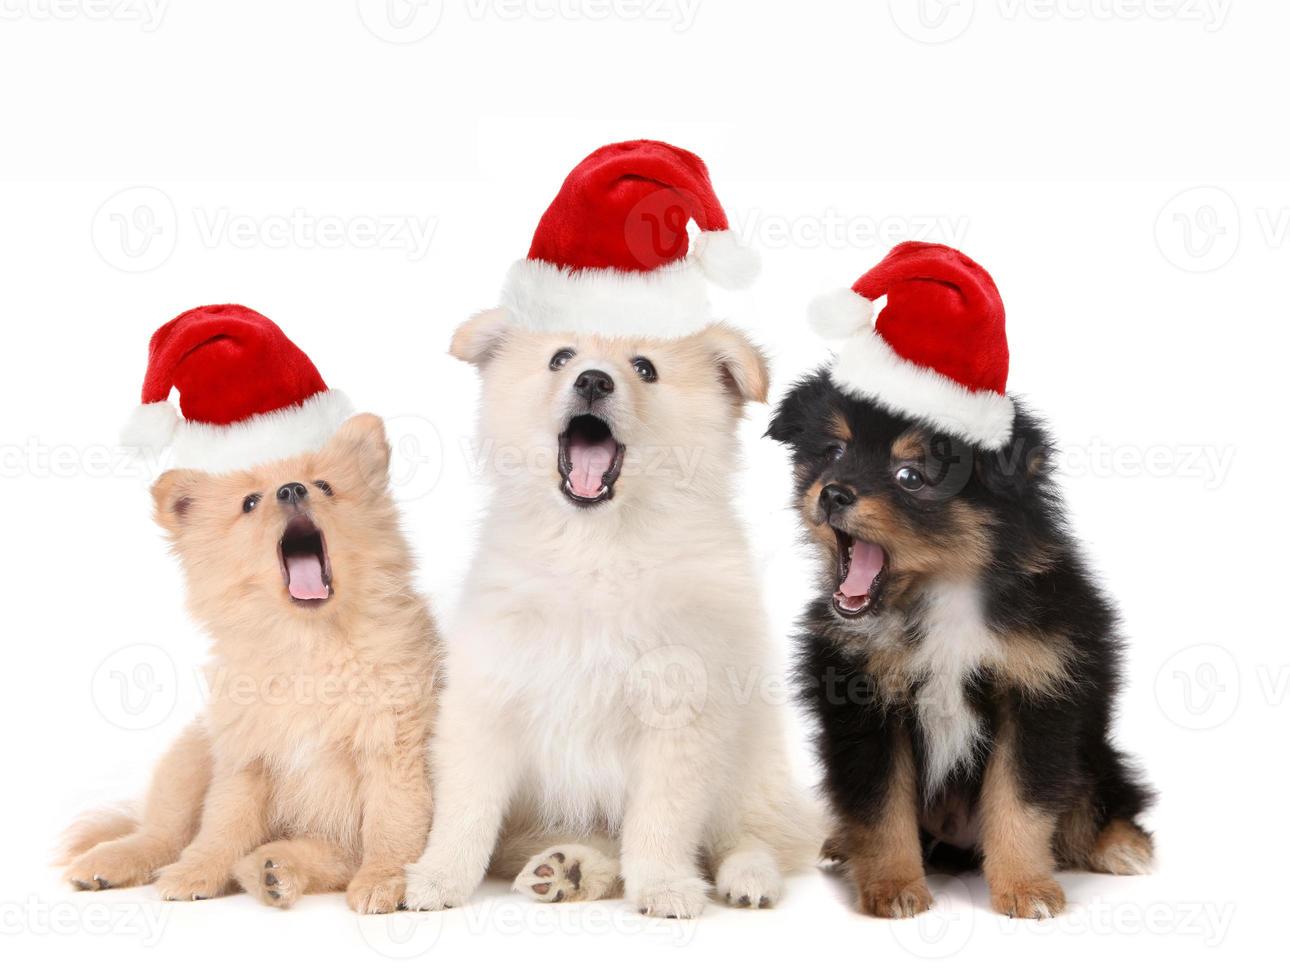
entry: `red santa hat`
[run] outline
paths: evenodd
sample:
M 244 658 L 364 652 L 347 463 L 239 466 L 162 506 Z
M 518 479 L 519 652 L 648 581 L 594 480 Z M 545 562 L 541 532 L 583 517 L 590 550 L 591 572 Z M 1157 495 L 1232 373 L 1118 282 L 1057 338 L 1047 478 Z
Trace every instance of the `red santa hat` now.
M 141 405 L 135 409 L 121 436 L 125 446 L 156 451 L 173 447 L 173 466 L 227 473 L 319 449 L 354 411 L 343 393 L 329 389 L 310 359 L 271 321 L 251 309 L 237 305 L 209 305 L 189 310 L 158 329 L 151 339 Z M 172 388 L 178 389 L 182 418 L 168 399 Z
M 1009 359 L 1003 302 L 989 273 L 964 254 L 948 246 L 905 241 L 849 288 L 817 297 L 809 308 L 809 318 L 820 335 L 845 341 L 831 370 L 832 381 L 848 393 L 873 400 L 887 409 L 916 418 L 988 449 L 1001 448 L 1011 436 L 1015 406 L 1005 392 Z M 885 295 L 887 303 L 874 320 L 874 302 Z
M 511 267 L 500 301 L 522 327 L 542 331 L 592 332 L 615 336 L 677 337 L 698 331 L 710 320 L 706 282 L 739 289 L 751 283 L 759 271 L 759 255 L 736 241 L 702 160 L 691 152 L 657 141 L 639 140 L 603 146 L 584 159 L 569 175 L 538 224 L 528 256 Z M 688 228 L 691 221 L 700 230 L 691 251 Z

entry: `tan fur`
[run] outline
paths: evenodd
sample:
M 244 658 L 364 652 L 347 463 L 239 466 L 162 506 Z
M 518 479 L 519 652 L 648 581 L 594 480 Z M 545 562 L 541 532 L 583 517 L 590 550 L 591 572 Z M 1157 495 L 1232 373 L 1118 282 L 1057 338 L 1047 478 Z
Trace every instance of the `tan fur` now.
M 913 429 L 904 433 L 893 442 L 891 454 L 892 461 L 915 462 L 923 462 L 926 458 L 927 437 L 920 429 Z
M 854 437 L 848 421 L 844 415 L 840 412 L 834 412 L 831 417 L 831 426 L 829 430 L 834 437 L 845 443 L 850 443 Z
M 1154 859 L 1154 846 L 1150 834 L 1128 820 L 1116 819 L 1108 823 L 1095 840 L 1088 854 L 1086 864 L 1087 868 L 1097 872 L 1120 875 L 1144 874 L 1151 869 Z
M 425 747 L 431 728 L 440 642 L 428 610 L 411 585 L 413 565 L 388 488 L 389 451 L 381 421 L 371 415 L 352 418 L 320 452 L 221 477 L 189 470 L 167 472 L 154 487 L 157 519 L 168 532 L 186 574 L 190 609 L 214 638 L 207 675 L 212 699 L 207 711 L 171 748 L 157 768 L 137 829 L 117 839 L 103 841 L 71 861 L 66 876 L 84 887 L 111 887 L 155 880 L 163 897 L 183 900 L 221 895 L 237 884 L 273 905 L 288 905 L 299 893 L 348 887 L 349 904 L 361 912 L 393 911 L 402 895 L 402 866 L 419 853 L 429 825 L 430 799 Z M 333 597 L 319 608 L 297 607 L 286 592 L 276 546 L 288 518 L 273 497 L 276 487 L 295 480 L 309 486 L 308 510 L 325 537 L 332 568 Z M 256 509 L 244 514 L 241 501 L 251 492 L 265 495 Z M 317 479 L 331 484 L 332 497 L 313 487 Z
M 1022 798 L 1014 760 L 1015 745 L 1011 723 L 1005 723 L 986 765 L 981 792 L 983 868 L 990 889 L 992 906 L 996 911 L 1013 917 L 1046 918 L 1057 915 L 1065 908 L 1065 894 L 1053 876 L 1055 869 L 1054 838 L 1057 822 L 1055 816 L 1026 804 Z
M 911 746 L 907 735 L 900 738 L 893 747 L 890 772 L 880 816 L 873 824 L 849 826 L 838 840 L 847 857 L 851 874 L 857 889 L 859 911 L 883 918 L 904 918 L 926 910 L 931 907 L 931 897 L 925 881 L 917 818 L 918 800 L 917 780 Z
M 55 866 L 66 866 L 75 858 L 102 843 L 117 840 L 135 831 L 139 823 L 138 817 L 128 809 L 106 809 L 89 813 L 79 819 L 65 831 L 59 843 Z
M 997 662 L 992 665 L 996 676 L 1011 687 L 1032 695 L 1047 695 L 1057 693 L 1069 682 L 1069 670 L 1077 662 L 1074 648 L 1069 642 L 1058 636 L 1043 637 L 1032 634 L 1012 632 L 1000 637 L 1001 653 Z
M 950 525 L 943 536 L 930 541 L 895 508 L 882 498 L 864 497 L 848 511 L 845 531 L 850 535 L 882 545 L 889 557 L 887 596 L 893 600 L 915 584 L 933 575 L 949 578 L 975 578 L 988 563 L 991 545 L 989 516 L 965 501 L 955 500 L 945 505 Z M 836 553 L 836 540 L 831 529 L 826 525 L 818 503 L 822 484 L 816 482 L 802 495 L 801 509 L 808 526 L 816 529 L 816 536 Z

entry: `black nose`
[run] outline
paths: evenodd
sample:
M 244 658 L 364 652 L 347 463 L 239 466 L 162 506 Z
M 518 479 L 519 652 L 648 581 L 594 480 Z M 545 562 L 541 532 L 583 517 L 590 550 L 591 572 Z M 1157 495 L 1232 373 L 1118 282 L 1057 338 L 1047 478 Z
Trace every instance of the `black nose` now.
M 856 498 L 852 490 L 839 484 L 828 484 L 820 491 L 820 498 L 825 511 L 830 513 L 836 509 L 842 509 L 854 503 Z
M 281 485 L 276 492 L 276 496 L 279 501 L 284 504 L 293 504 L 302 502 L 307 495 L 307 489 L 303 484 L 296 482 Z
M 595 369 L 590 369 L 582 372 L 575 381 L 573 386 L 575 391 L 586 399 L 589 403 L 611 394 L 614 390 L 614 383 L 611 377 L 603 371 Z

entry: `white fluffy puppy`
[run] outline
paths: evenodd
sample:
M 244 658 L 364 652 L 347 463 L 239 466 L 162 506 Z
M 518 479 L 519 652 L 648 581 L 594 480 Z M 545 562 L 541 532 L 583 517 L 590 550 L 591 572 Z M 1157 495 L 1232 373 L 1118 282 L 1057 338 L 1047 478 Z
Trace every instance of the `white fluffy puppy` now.
M 738 423 L 747 400 L 765 401 L 768 382 L 765 358 L 740 333 L 718 324 L 678 340 L 647 340 L 521 330 L 503 311 L 489 311 L 458 328 L 451 353 L 479 367 L 483 381 L 480 441 L 495 491 L 449 647 L 438 731 L 430 747 L 438 803 L 425 854 L 407 869 L 407 907 L 440 910 L 466 902 L 487 872 L 518 876 L 515 887 L 545 901 L 589 900 L 624 891 L 635 908 L 656 916 L 693 917 L 703 909 L 710 881 L 735 906 L 768 907 L 781 896 L 783 871 L 808 865 L 819 854 L 820 832 L 814 809 L 791 785 L 779 711 L 761 696 L 770 649 L 757 572 L 734 508 Z

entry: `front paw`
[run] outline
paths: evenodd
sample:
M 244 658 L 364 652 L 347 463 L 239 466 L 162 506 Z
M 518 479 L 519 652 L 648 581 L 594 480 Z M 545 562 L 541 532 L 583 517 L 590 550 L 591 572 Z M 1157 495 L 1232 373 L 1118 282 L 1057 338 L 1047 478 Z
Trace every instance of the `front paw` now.
M 1051 878 L 1039 878 L 1026 881 L 991 883 L 991 905 L 995 911 L 1013 918 L 1046 919 L 1063 912 L 1066 903 L 1064 892 L 1058 882 Z
M 672 919 L 688 919 L 698 917 L 706 906 L 708 886 L 704 880 L 698 877 L 653 878 L 629 888 L 629 898 L 641 914 Z
M 346 892 L 347 903 L 352 910 L 360 914 L 383 914 L 397 911 L 404 901 L 405 877 L 402 871 L 376 868 L 360 869 L 348 886 Z
M 419 862 L 406 866 L 403 905 L 410 910 L 437 911 L 458 907 L 465 904 L 473 890 L 472 884 L 453 880 L 451 876 L 436 868 Z
M 875 917 L 896 919 L 912 917 L 928 910 L 932 904 L 932 897 L 924 879 L 920 877 L 910 881 L 892 880 L 880 880 L 861 884 L 859 890 L 859 911 Z
M 143 884 L 152 879 L 159 863 L 148 848 L 139 844 L 137 838 L 127 838 L 101 843 L 73 861 L 66 871 L 66 877 L 77 889 L 90 890 L 129 887 Z
M 783 880 L 773 857 L 765 852 L 739 852 L 729 856 L 721 863 L 716 876 L 716 890 L 730 905 L 745 908 L 770 908 L 779 900 L 783 889 Z
M 181 860 L 162 869 L 158 877 L 156 885 L 161 898 L 167 901 L 195 901 L 217 897 L 224 894 L 228 889 L 231 877 L 231 869 L 194 860 Z

